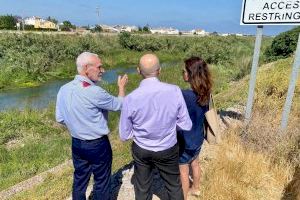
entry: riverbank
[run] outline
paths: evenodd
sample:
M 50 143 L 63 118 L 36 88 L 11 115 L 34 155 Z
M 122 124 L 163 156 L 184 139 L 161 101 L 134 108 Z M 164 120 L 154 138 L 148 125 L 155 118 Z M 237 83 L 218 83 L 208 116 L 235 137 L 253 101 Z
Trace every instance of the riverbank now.
M 256 96 L 254 101 L 253 120 L 248 126 L 232 126 L 225 134 L 221 145 L 214 147 L 209 147 L 204 157 L 200 161 L 202 171 L 201 188 L 201 199 L 237 199 L 251 200 L 256 199 L 288 200 L 292 196 L 297 195 L 292 185 L 297 181 L 297 175 L 294 176 L 295 168 L 300 165 L 300 151 L 299 147 L 300 135 L 299 123 L 300 119 L 300 88 L 296 88 L 288 130 L 284 136 L 279 132 L 280 118 L 288 86 L 290 71 L 288 67 L 293 60 L 289 58 L 262 66 L 258 71 Z M 8 133 L 5 144 L 1 143 L 1 148 L 11 140 L 15 135 L 10 136 L 17 127 L 22 127 L 22 133 L 29 133 L 24 135 L 30 135 L 44 132 L 44 136 L 60 139 L 65 134 L 69 138 L 68 134 L 64 128 L 61 134 L 52 134 L 56 132 L 47 129 L 48 118 L 55 128 L 53 110 L 48 115 L 40 111 L 23 113 L 18 111 L 8 117 L 0 118 L 1 123 L 7 121 L 7 125 L 0 133 L 4 132 Z M 72 180 L 72 167 L 67 167 L 56 175 L 51 174 L 40 184 L 27 191 L 21 192 L 11 199 L 64 199 L 70 196 Z M 223 109 L 236 105 L 245 105 L 247 97 L 246 93 L 248 88 L 249 76 L 234 83 L 230 83 L 228 87 L 214 97 L 220 112 L 227 114 L 234 113 Z M 109 126 L 111 130 L 110 138 L 114 152 L 113 161 L 113 173 L 132 161 L 130 150 L 130 142 L 122 143 L 118 137 L 118 127 L 119 113 L 110 113 Z M 161 73 L 161 80 L 171 83 L 177 83 L 182 88 L 189 87 L 180 79 L 181 73 L 181 65 L 174 68 L 169 68 Z M 31 142 L 32 147 L 16 144 L 15 148 L 20 148 L 18 153 L 25 157 L 19 159 L 24 163 L 39 157 L 40 149 L 34 149 L 34 142 L 43 141 L 38 139 Z M 69 142 L 54 146 L 59 153 L 64 148 L 69 149 L 60 155 L 50 151 L 44 150 L 46 160 L 44 166 L 50 166 L 53 161 L 50 155 L 66 156 L 70 159 Z M 0 166 L 10 168 L 10 160 L 8 155 L 17 150 L 1 150 L 1 158 L 8 158 L 5 162 L 1 160 Z M 137 74 L 131 74 L 128 88 L 128 92 L 138 86 L 140 79 Z M 29 177 L 34 176 L 34 172 L 24 168 L 16 169 L 15 177 L 25 174 Z M 113 93 L 117 92 L 113 85 L 107 85 L 106 89 Z M 6 182 L 9 182 L 9 173 L 1 174 L 1 179 L 5 178 Z M 36 155 L 24 160 L 30 154 L 25 152 L 28 148 Z M 31 169 L 40 166 L 40 163 L 36 162 Z M 19 124 L 19 115 L 23 122 Z M 39 123 L 45 123 L 39 128 Z M 130 184 L 127 189 L 130 193 Z M 300 81 L 296 85 L 300 85 Z
M 0 123 L 1 121 L 0 131 L 0 190 L 7 188 L 34 175 L 42 172 L 57 165 L 67 159 L 71 159 L 70 150 L 70 137 L 68 131 L 63 127 L 59 125 L 55 122 L 55 107 L 53 102 L 47 109 L 34 109 L 26 108 L 23 110 L 9 110 L 4 112 L 0 112 Z M 116 170 L 131 160 L 130 149 L 130 143 L 123 144 L 118 137 L 118 128 L 119 112 L 109 112 L 109 127 L 111 131 L 110 139 L 113 144 L 114 159 L 113 164 L 113 170 Z M 170 82 L 176 83 L 183 87 L 188 87 L 181 79 L 181 64 L 163 68 L 161 79 Z M 138 74 L 130 74 L 127 89 L 128 93 L 138 86 L 141 79 Z M 117 96 L 117 88 L 115 84 L 106 84 L 102 86 L 111 93 Z
M 31 176 L 56 165 L 66 159 L 70 158 L 69 144 L 70 146 L 69 135 L 65 129 L 57 125 L 54 118 L 54 103 L 50 107 L 44 110 L 26 109 L 22 111 L 16 110 L 11 110 L 4 112 L 0 112 L 0 118 L 1 124 L 0 129 L 0 139 L 1 163 L 0 165 L 2 169 L 0 173 L 0 189 L 6 188 Z M 190 86 L 182 80 L 182 68 L 181 63 L 170 67 L 163 68 L 161 74 L 161 80 L 177 85 L 184 89 Z M 231 89 L 228 83 L 230 79 L 230 75 L 218 70 L 220 67 L 212 65 L 211 68 L 214 75 L 214 91 L 227 91 Z M 230 106 L 236 104 L 235 98 L 238 97 L 238 102 L 244 102 L 247 96 L 243 95 L 235 95 L 231 94 L 231 98 L 224 99 L 220 102 L 218 98 L 223 97 L 229 91 L 219 96 L 216 92 L 216 102 L 219 108 L 223 108 L 223 105 Z M 117 160 L 114 162 L 115 170 L 125 164 L 124 160 L 129 161 L 129 152 L 122 149 L 116 149 L 115 153 Z M 118 142 L 118 131 L 117 127 L 119 117 L 119 113 L 110 113 L 109 127 L 112 132 L 112 136 Z M 128 93 L 138 86 L 141 79 L 138 74 L 130 74 L 127 89 Z M 117 94 L 117 88 L 115 84 L 102 85 L 112 94 Z M 239 92 L 245 92 L 246 88 L 240 88 Z M 122 145 L 119 141 L 116 146 Z M 239 84 L 238 87 L 243 86 L 243 84 Z M 125 151 L 127 156 L 123 157 Z M 21 164 L 26 162 L 26 165 Z M 40 162 L 43 164 L 38 164 Z

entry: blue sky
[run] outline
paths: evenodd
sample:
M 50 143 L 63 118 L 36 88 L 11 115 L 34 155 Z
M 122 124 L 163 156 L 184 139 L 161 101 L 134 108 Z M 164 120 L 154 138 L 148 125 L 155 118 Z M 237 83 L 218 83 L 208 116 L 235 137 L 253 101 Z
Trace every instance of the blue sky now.
M 77 25 L 93 25 L 97 23 L 114 25 L 118 24 L 143 26 L 148 24 L 152 27 L 173 27 L 182 30 L 189 30 L 197 28 L 211 32 L 216 31 L 222 33 L 240 33 L 255 34 L 256 26 L 239 26 L 240 20 L 242 0 L 188 0 L 184 1 L 174 0 L 153 0 L 149 1 L 135 0 L 78 0 L 74 1 L 68 0 L 0 0 L 0 15 L 9 14 L 24 16 L 37 16 L 44 17 L 51 16 L 61 21 L 68 20 Z M 292 28 L 291 26 L 265 26 L 264 30 L 264 34 L 269 35 L 274 35 Z M 96 7 L 100 6 L 100 19 L 96 13 Z

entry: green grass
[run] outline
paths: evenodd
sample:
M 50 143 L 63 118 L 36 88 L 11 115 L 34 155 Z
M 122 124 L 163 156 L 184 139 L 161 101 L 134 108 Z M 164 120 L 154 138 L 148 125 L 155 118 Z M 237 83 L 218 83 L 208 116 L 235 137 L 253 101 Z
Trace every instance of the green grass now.
M 24 200 L 26 199 L 31 200 L 35 200 L 46 199 L 50 200 L 65 199 L 71 195 L 73 172 L 73 168 L 71 167 L 67 167 L 67 168 L 54 175 L 53 174 L 49 174 L 46 179 L 46 181 L 30 190 L 19 193 L 15 195 L 11 198 L 9 199 L 20 200 Z
M 43 111 L 27 109 L 20 111 L 13 110 L 5 112 L 0 112 L 0 162 L 0 190 L 7 188 L 19 182 L 55 166 L 70 158 L 70 148 L 69 150 L 70 142 L 69 135 L 65 129 L 59 126 L 54 121 L 53 106 Z
M 70 137 L 67 130 L 57 124 L 54 119 L 54 108 L 52 104 L 48 109 L 42 111 L 27 109 L 20 111 L 13 110 L 0 113 L 0 119 L 1 123 L 0 132 L 0 142 L 1 146 L 0 165 L 1 172 L 0 189 L 4 189 L 50 168 L 70 158 Z M 111 142 L 118 144 L 113 147 L 114 156 L 113 169 L 116 170 L 131 160 L 130 150 L 130 142 L 123 144 L 118 139 L 118 128 L 119 113 L 110 113 L 109 126 L 111 130 Z M 178 85 L 182 88 L 187 88 L 190 86 L 183 81 L 181 72 L 183 63 L 174 63 L 162 68 L 160 79 L 166 82 Z M 215 78 L 215 90 L 220 91 L 224 90 L 223 85 L 227 85 L 228 75 L 224 76 L 225 70 L 220 72 Z M 130 74 L 127 89 L 128 93 L 139 86 L 141 79 L 139 74 Z M 103 85 L 110 93 L 117 95 L 117 88 L 115 84 Z M 214 73 L 217 68 L 212 66 Z M 216 79 L 216 77 L 223 77 L 223 79 Z
M 27 109 L 20 111 L 13 110 L 0 113 L 0 117 L 1 125 L 0 129 L 1 133 L 0 138 L 1 149 L 0 166 L 1 172 L 0 189 L 2 190 L 19 182 L 57 165 L 67 159 L 70 159 L 70 137 L 67 131 L 56 123 L 54 119 L 54 106 L 52 105 L 47 109 L 42 111 Z M 110 114 L 109 119 L 109 125 L 111 132 L 110 138 L 113 144 L 114 160 L 112 169 L 116 170 L 131 160 L 130 149 L 130 142 L 124 143 L 120 142 L 118 136 L 118 128 L 119 112 Z M 190 86 L 183 81 L 181 72 L 183 64 L 179 63 L 178 64 L 167 66 L 162 69 L 160 77 L 162 81 L 178 85 L 183 88 L 187 88 Z M 141 79 L 139 74 L 130 74 L 127 89 L 128 93 L 139 86 Z M 117 88 L 115 84 L 103 85 L 110 93 L 117 95 Z
M 1 149 L 0 159 L 1 173 L 0 188 L 3 189 L 54 166 L 65 160 L 70 158 L 70 138 L 68 132 L 63 128 L 57 125 L 54 119 L 54 109 L 52 105 L 51 107 L 41 112 L 36 110 L 14 111 L 1 112 L 0 117 L 1 125 L 0 129 L 1 133 L 0 138 Z M 288 84 L 288 79 L 290 71 L 291 59 L 286 59 L 270 65 L 270 66 L 259 71 L 256 90 L 259 91 L 256 95 L 256 99 L 270 99 L 262 102 L 255 100 L 255 106 L 269 106 L 282 108 L 284 102 Z M 222 67 L 211 66 L 214 76 L 215 83 L 214 88 L 216 100 L 217 108 L 224 108 L 238 104 L 245 104 L 247 96 L 248 84 L 248 76 L 236 83 L 230 83 L 230 75 L 226 70 L 216 71 Z M 109 126 L 111 130 L 111 141 L 117 144 L 114 150 L 114 157 L 119 159 L 114 161 L 114 168 L 115 170 L 131 160 L 130 150 L 130 144 L 118 142 L 118 127 L 119 113 L 110 113 Z M 182 62 L 172 66 L 167 66 L 163 68 L 160 77 L 162 81 L 178 85 L 182 88 L 187 88 L 190 86 L 182 80 L 181 72 Z M 141 79 L 138 74 L 130 74 L 127 90 L 128 93 L 137 87 Z M 103 85 L 110 93 L 117 94 L 117 89 L 115 84 Z M 298 95 L 294 100 L 293 110 L 299 108 Z M 299 87 L 295 92 L 299 95 Z M 117 150 L 122 147 L 122 151 Z
M 12 170 L 1 174 L 2 188 L 6 188 L 11 185 L 25 179 L 60 163 L 64 160 L 70 158 L 70 146 L 68 133 L 63 129 L 54 125 L 53 106 L 45 111 L 39 112 L 34 111 L 1 113 L 1 124 L 6 124 L 1 131 L 6 133 L 1 136 L 1 173 L 6 165 L 7 170 Z M 281 108 L 284 101 L 284 97 L 287 89 L 292 60 L 286 59 L 277 62 L 269 64 L 259 69 L 257 80 L 255 108 L 263 109 L 274 108 L 276 107 Z M 237 82 L 230 83 L 230 74 L 224 68 L 221 72 L 216 70 L 221 68 L 216 66 L 211 66 L 214 76 L 215 84 L 215 88 L 218 92 L 215 96 L 215 100 L 218 108 L 224 108 L 238 104 L 245 105 L 247 94 L 249 77 L 245 77 Z M 72 168 L 68 168 L 56 175 L 49 175 L 45 182 L 27 191 L 18 194 L 12 199 L 61 199 L 70 195 L 72 180 Z M 119 112 L 114 112 L 109 114 L 109 126 L 111 131 L 110 138 L 113 150 L 113 173 L 132 160 L 130 148 L 131 141 L 123 143 L 119 139 L 118 132 Z M 163 68 L 161 73 L 160 80 L 178 85 L 182 88 L 190 87 L 182 79 L 181 75 L 182 63 Z M 17 138 L 26 141 L 24 138 L 28 138 L 29 144 L 25 142 L 26 146 L 17 147 L 13 150 L 7 150 L 4 145 L 13 138 Z M 128 93 L 134 89 L 139 85 L 141 79 L 138 74 L 130 74 L 127 90 Z M 293 115 L 297 114 L 300 107 L 299 102 L 300 93 L 299 89 L 300 82 L 298 82 L 293 107 Z M 103 86 L 111 93 L 116 94 L 118 88 L 113 84 Z M 18 160 L 22 160 L 22 163 L 29 162 L 28 166 L 24 169 L 18 166 Z M 11 130 L 18 130 L 17 127 L 28 127 L 22 133 L 26 132 L 25 136 L 19 131 L 15 132 Z M 226 84 L 226 87 L 218 87 Z M 275 89 L 269 90 L 270 87 Z M 222 79 L 218 79 L 221 75 Z M 7 184 L 8 180 L 12 180 Z

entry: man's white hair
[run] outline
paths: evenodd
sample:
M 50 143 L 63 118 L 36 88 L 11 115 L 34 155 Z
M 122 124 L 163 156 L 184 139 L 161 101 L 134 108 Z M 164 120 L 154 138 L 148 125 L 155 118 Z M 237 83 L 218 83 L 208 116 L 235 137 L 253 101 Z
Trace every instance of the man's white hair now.
M 84 52 L 82 53 L 77 57 L 76 62 L 77 70 L 79 74 L 83 69 L 85 65 L 87 65 L 91 64 L 90 61 L 92 57 L 97 57 L 98 59 L 98 55 L 93 53 L 88 52 Z

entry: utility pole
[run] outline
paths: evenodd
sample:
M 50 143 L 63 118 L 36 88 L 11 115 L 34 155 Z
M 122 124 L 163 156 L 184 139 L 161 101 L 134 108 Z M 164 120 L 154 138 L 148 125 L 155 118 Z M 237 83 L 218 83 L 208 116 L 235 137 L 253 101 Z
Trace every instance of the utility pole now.
M 22 18 L 22 29 L 24 32 L 25 21 L 23 17 Z
M 96 7 L 96 11 L 98 18 L 98 24 L 100 27 L 100 7 L 98 6 Z
M 24 26 L 25 21 L 24 14 L 25 16 L 24 12 L 21 12 L 21 17 L 22 17 L 21 21 L 22 29 L 24 32 L 24 28 L 25 24 Z

